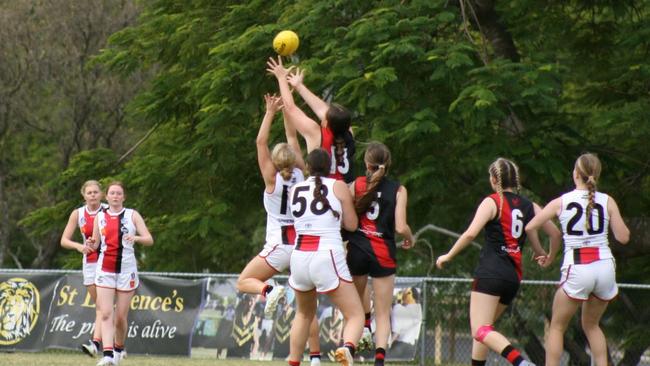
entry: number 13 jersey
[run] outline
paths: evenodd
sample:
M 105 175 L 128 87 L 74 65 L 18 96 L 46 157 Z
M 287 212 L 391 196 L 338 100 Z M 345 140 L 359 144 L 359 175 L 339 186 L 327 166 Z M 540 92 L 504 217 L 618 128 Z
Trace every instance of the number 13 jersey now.
M 586 264 L 597 260 L 613 258 L 608 242 L 609 217 L 607 207 L 609 196 L 600 192 L 595 192 L 593 209 L 589 229 L 586 224 L 587 216 L 588 190 L 575 190 L 561 195 L 562 204 L 559 218 L 563 232 L 564 248 L 564 254 L 563 267 L 572 264 Z
M 497 216 L 485 225 L 485 244 L 481 250 L 479 264 L 475 271 L 475 278 L 500 279 L 512 282 L 520 282 L 522 278 L 522 249 L 526 239 L 525 226 L 534 216 L 534 208 L 532 202 L 526 198 L 511 192 L 503 192 L 503 203 L 500 217 L 498 213 L 501 199 L 497 193 L 488 196 L 494 200 L 497 208 Z

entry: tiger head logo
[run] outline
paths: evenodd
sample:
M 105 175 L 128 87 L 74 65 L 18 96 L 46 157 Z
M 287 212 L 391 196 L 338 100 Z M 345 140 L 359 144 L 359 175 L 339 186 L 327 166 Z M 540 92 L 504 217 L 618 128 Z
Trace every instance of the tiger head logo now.
M 40 296 L 38 290 L 35 285 L 25 279 L 19 278 L 12 278 L 4 282 L 0 283 L 0 345 L 11 345 L 19 342 L 30 334 L 37 322 L 40 311 Z

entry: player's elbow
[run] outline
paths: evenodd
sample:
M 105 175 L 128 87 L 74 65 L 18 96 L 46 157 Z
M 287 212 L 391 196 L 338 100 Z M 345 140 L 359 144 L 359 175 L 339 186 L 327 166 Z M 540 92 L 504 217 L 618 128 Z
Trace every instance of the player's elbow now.
M 616 240 L 620 243 L 624 245 L 628 243 L 630 238 L 630 233 L 629 229 L 625 228 L 624 229 L 619 231 L 618 233 L 614 231 L 614 236 Z

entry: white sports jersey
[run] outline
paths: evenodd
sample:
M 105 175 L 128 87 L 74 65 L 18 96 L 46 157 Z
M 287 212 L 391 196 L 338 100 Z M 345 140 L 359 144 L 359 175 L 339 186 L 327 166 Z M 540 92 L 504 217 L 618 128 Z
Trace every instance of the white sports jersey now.
M 101 241 L 101 249 L 99 259 L 100 266 L 98 270 L 111 273 L 132 272 L 136 270 L 136 261 L 134 251 L 134 242 L 125 240 L 126 235 L 135 235 L 136 229 L 133 220 L 133 209 L 123 208 L 119 213 L 113 213 L 109 209 L 99 212 L 96 218 L 99 226 Z
M 562 207 L 559 218 L 562 227 L 564 243 L 564 257 L 563 266 L 574 264 L 589 263 L 596 260 L 613 258 L 608 242 L 609 217 L 607 207 L 609 197 L 605 193 L 595 192 L 594 203 L 591 219 L 591 227 L 587 229 L 586 220 L 586 209 L 588 202 L 588 190 L 576 190 L 561 195 Z
M 304 181 L 304 175 L 300 169 L 295 167 L 289 180 L 285 180 L 277 171 L 275 178 L 275 187 L 273 193 L 264 192 L 263 202 L 267 213 L 266 234 L 266 243 L 271 245 L 280 244 L 294 244 L 295 234 L 293 227 L 294 221 L 289 209 L 289 193 L 291 188 L 297 183 Z
M 327 198 L 332 209 L 339 213 L 339 218 L 335 217 L 333 213 L 329 208 L 325 208 L 321 202 L 317 202 L 314 198 L 315 182 L 315 177 L 310 177 L 303 182 L 296 184 L 292 189 L 290 194 L 291 200 L 290 210 L 294 218 L 294 225 L 298 236 L 296 240 L 296 250 L 321 250 L 338 249 L 342 248 L 341 226 L 340 215 L 342 215 L 342 208 L 341 203 L 334 193 L 334 184 L 336 180 L 332 178 L 321 177 L 322 186 L 321 187 L 323 196 Z

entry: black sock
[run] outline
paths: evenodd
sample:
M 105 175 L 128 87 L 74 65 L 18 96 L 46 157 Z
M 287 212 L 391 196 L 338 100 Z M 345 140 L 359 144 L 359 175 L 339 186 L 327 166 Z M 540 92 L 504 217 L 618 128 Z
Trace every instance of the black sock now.
M 370 330 L 371 332 L 371 313 L 369 312 L 367 313 L 365 313 L 365 322 L 364 326 Z
M 486 360 L 478 360 L 472 359 L 471 361 L 471 365 L 474 366 L 485 366 L 486 364 Z
M 262 291 L 262 295 L 265 297 L 272 291 L 273 287 L 272 285 L 265 285 L 265 286 Z
M 350 342 L 345 342 L 344 347 L 348 348 L 352 357 L 356 356 L 355 355 L 356 348 L 355 345 Z
M 100 345 L 99 341 L 93 340 L 90 341 L 95 345 L 95 347 L 98 349 L 100 349 Z
M 310 360 L 312 360 L 316 358 L 321 359 L 321 355 L 320 352 L 310 352 Z
M 510 345 L 508 345 L 502 350 L 501 355 L 508 360 L 511 364 L 515 366 L 519 366 L 524 360 L 519 351 Z
M 374 365 L 377 366 L 384 366 L 384 361 L 386 352 L 384 348 L 378 347 L 380 348 L 376 348 L 375 353 L 375 361 Z
M 105 356 L 113 358 L 114 356 L 113 349 L 108 349 L 103 351 L 103 356 Z
M 120 347 L 114 346 L 114 350 L 115 352 L 119 352 L 119 353 L 123 352 L 124 348 L 125 347 Z

